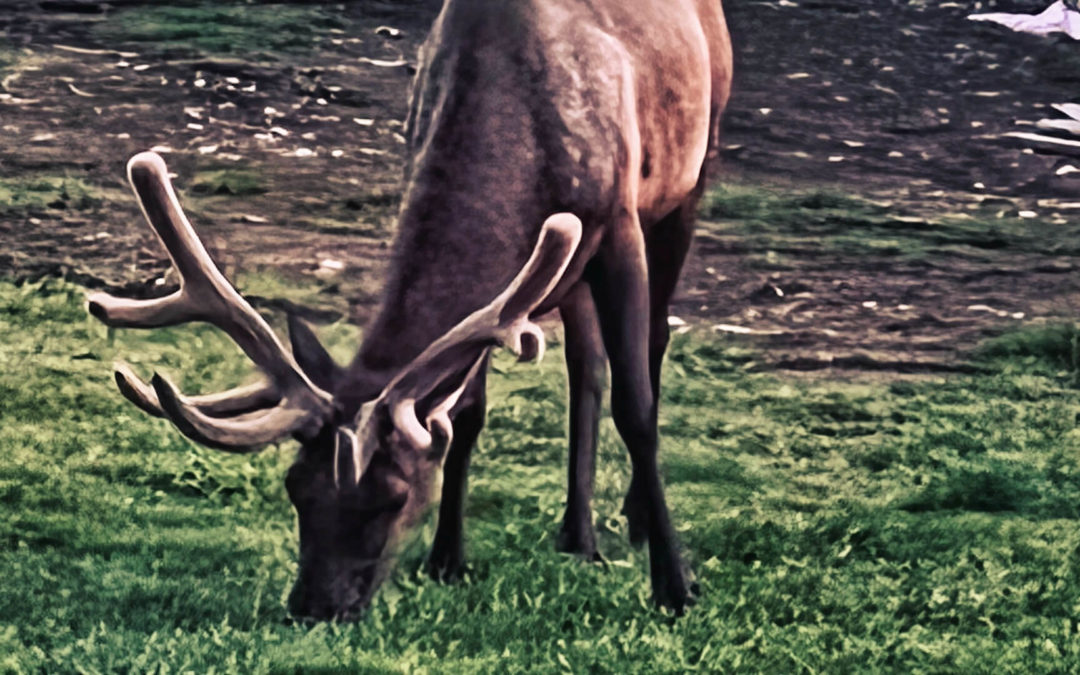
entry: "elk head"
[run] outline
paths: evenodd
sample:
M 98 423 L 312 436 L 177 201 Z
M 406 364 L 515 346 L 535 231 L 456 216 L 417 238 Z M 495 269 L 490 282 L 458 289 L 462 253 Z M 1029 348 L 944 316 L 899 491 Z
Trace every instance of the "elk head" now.
M 332 362 L 308 327 L 290 317 L 291 354 L 278 340 L 272 329 L 216 268 L 181 209 L 161 157 L 143 152 L 130 160 L 127 173 L 148 222 L 158 234 L 181 278 L 180 290 L 164 298 L 133 301 L 95 292 L 88 300 L 90 313 L 110 326 L 150 328 L 194 321 L 210 322 L 225 331 L 266 375 L 263 381 L 214 395 L 185 396 L 166 378 L 156 373 L 148 384 L 121 362 L 114 373 L 120 391 L 141 410 L 171 420 L 184 435 L 201 444 L 233 452 L 251 452 L 290 434 L 301 442 L 301 449 L 286 478 L 286 488 L 298 515 L 300 536 L 300 571 L 289 602 L 292 613 L 317 619 L 353 618 L 366 604 L 393 564 L 396 541 L 422 514 L 432 499 L 432 489 L 452 437 L 455 406 L 492 347 L 507 346 L 525 360 L 543 356 L 543 332 L 529 317 L 555 287 L 572 258 L 581 237 L 581 222 L 569 213 L 554 214 L 545 221 L 532 256 L 507 288 L 487 305 L 476 310 L 397 373 L 377 397 L 354 410 L 345 410 L 328 390 L 349 388 L 347 380 L 332 387 L 317 371 Z

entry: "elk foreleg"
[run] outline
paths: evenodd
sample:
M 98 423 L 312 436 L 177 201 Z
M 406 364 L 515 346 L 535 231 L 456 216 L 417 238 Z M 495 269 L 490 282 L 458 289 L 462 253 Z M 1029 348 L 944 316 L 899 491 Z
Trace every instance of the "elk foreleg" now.
M 442 493 L 435 536 L 426 564 L 427 572 L 431 578 L 441 581 L 455 581 L 460 579 L 465 571 L 463 524 L 465 495 L 467 491 L 467 476 L 472 450 L 485 421 L 486 399 L 485 391 L 487 363 L 480 365 L 479 372 L 467 386 L 453 418 L 453 437 L 444 463 Z
M 577 554 L 591 560 L 598 560 L 591 506 L 599 415 L 606 376 L 604 348 L 595 306 L 589 287 L 584 283 L 578 283 L 568 293 L 559 308 L 565 331 L 565 356 L 567 365 L 569 398 L 569 449 L 567 506 L 562 526 L 555 546 L 559 551 Z
M 611 403 L 614 422 L 629 451 L 632 463 L 631 494 L 634 500 L 630 510 L 634 518 L 642 519 L 649 544 L 651 575 L 655 601 L 681 614 L 689 599 L 685 572 L 665 500 L 657 463 L 658 440 L 654 392 L 650 369 L 650 299 L 644 237 L 635 210 L 624 214 L 624 221 L 614 226 L 600 248 L 598 273 L 589 277 L 596 303 L 604 342 L 611 366 Z

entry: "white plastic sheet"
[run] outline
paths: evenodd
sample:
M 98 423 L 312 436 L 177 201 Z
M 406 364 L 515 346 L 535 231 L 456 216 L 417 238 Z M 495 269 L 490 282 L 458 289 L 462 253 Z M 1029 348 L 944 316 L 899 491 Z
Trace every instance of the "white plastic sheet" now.
M 1036 15 L 1001 13 L 969 14 L 968 19 L 978 21 L 988 21 L 1000 24 L 1016 31 L 1042 35 L 1058 32 L 1064 32 L 1074 39 L 1080 39 L 1080 12 L 1070 10 L 1062 0 L 1058 0 L 1041 13 Z

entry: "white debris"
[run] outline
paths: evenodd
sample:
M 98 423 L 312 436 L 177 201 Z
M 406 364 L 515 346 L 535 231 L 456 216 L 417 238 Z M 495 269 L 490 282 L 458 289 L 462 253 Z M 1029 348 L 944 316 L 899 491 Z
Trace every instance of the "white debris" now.
M 339 149 L 335 149 L 331 151 L 331 156 L 335 158 L 339 158 L 343 156 L 345 152 Z
M 1051 107 L 1068 116 L 1075 120 L 1080 120 L 1080 104 L 1074 103 L 1058 103 L 1054 104 L 1051 104 Z
M 781 331 L 775 330 L 764 330 L 749 328 L 749 327 L 727 324 L 717 324 L 712 326 L 713 331 L 747 335 L 776 335 L 781 334 Z
M 213 143 L 212 145 L 200 146 L 197 151 L 201 154 L 211 154 L 217 151 L 219 146 Z
M 156 145 L 151 148 L 151 151 L 160 154 L 166 154 L 171 153 L 175 151 L 171 146 L 165 145 Z
M 374 119 L 370 118 L 359 118 L 355 117 L 351 120 L 358 125 L 368 127 L 374 125 Z
M 1007 132 L 1001 136 L 1004 137 L 1015 138 L 1040 144 L 1047 144 L 1051 146 L 1057 146 L 1073 148 L 1080 147 L 1080 141 L 1067 139 L 1063 139 L 1045 135 L 1026 132 Z
M 72 83 L 68 83 L 68 87 L 70 91 L 78 96 L 83 97 L 94 97 L 95 95 L 85 91 L 78 88 Z
M 687 325 L 685 321 L 679 317 L 673 315 L 668 317 L 667 322 L 669 327 L 678 327 Z
M 968 15 L 968 19 L 975 21 L 988 21 L 1005 26 L 1015 31 L 1041 35 L 1059 32 L 1064 32 L 1074 39 L 1080 39 L 1080 13 L 1069 9 L 1062 0 L 1058 0 L 1038 15 L 1006 13 L 1000 12 Z
M 337 271 L 342 271 L 345 269 L 345 265 L 342 261 L 327 258 L 320 261 L 319 266 L 326 269 Z
M 407 65 L 407 61 L 403 59 L 391 60 L 374 59 L 366 57 L 360 57 L 358 60 L 363 63 L 366 63 L 378 67 L 399 67 Z
M 1022 210 L 1018 212 L 1018 216 L 1024 219 L 1028 219 L 1037 217 L 1037 212 L 1030 210 Z
M 1008 316 L 1011 314 L 1004 310 L 1000 310 L 984 304 L 975 304 L 967 307 L 968 311 L 973 311 L 990 313 L 1003 318 Z
M 861 303 L 861 307 L 868 309 L 875 309 L 878 305 L 877 301 L 869 300 L 870 301 L 865 301 Z
M 134 58 L 138 56 L 138 53 L 103 49 L 94 49 L 58 44 L 53 44 L 53 48 L 60 50 L 81 54 L 92 55 L 114 55 L 123 58 Z
M 378 35 L 391 38 L 400 38 L 403 34 L 401 30 L 397 28 L 385 25 L 378 26 L 374 32 Z

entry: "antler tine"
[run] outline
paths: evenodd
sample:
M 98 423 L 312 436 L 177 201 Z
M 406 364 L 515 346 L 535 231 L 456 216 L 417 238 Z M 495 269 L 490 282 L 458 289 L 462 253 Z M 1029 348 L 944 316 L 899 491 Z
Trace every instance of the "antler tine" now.
M 193 321 L 206 321 L 224 330 L 269 377 L 281 403 L 263 416 L 273 414 L 282 420 L 328 413 L 333 398 L 309 380 L 266 322 L 232 286 L 216 267 L 181 208 L 168 176 L 167 167 L 160 156 L 150 151 L 133 156 L 128 165 L 128 176 L 146 218 L 165 247 L 181 278 L 181 289 L 166 297 L 150 300 L 120 299 L 105 293 L 95 293 L 88 298 L 90 313 L 110 326 L 151 328 Z M 149 388 L 130 373 L 117 370 L 117 381 L 124 395 L 151 414 L 165 413 L 186 434 L 209 445 L 252 445 L 266 442 L 262 433 L 244 433 L 244 429 L 229 428 L 221 421 L 216 423 L 221 432 L 220 438 L 215 437 L 210 423 L 196 418 L 218 410 L 228 412 L 244 409 L 251 392 L 243 388 L 207 400 L 186 399 L 173 390 L 176 405 L 170 406 L 152 396 Z M 259 395 L 268 398 L 271 392 L 265 389 Z M 187 432 L 199 429 L 198 435 Z
M 497 345 L 507 346 L 524 360 L 542 357 L 544 345 L 543 331 L 528 317 L 555 288 L 569 264 L 580 241 L 582 229 L 581 221 L 570 212 L 551 215 L 544 223 L 536 247 L 523 268 L 507 288 L 488 305 L 470 315 L 426 349 L 385 388 L 381 397 L 391 405 L 395 422 L 420 446 L 431 444 L 430 432 L 416 417 L 415 404 L 433 391 L 441 381 L 439 374 L 468 373 L 487 348 Z M 429 422 L 441 420 L 445 411 L 440 409 Z
M 180 397 L 184 403 L 211 417 L 225 417 L 271 407 L 280 401 L 281 395 L 270 380 L 263 380 L 218 393 L 186 397 Z M 136 375 L 128 364 L 118 361 L 114 366 L 114 375 L 118 388 L 125 397 L 144 412 L 157 417 L 167 417 L 153 387 Z
M 249 452 L 302 428 L 311 420 L 312 414 L 308 407 L 289 400 L 289 393 L 275 408 L 245 413 L 226 418 L 210 417 L 183 399 L 172 383 L 158 373 L 150 380 L 162 409 L 166 415 L 184 435 L 203 445 L 232 452 Z

